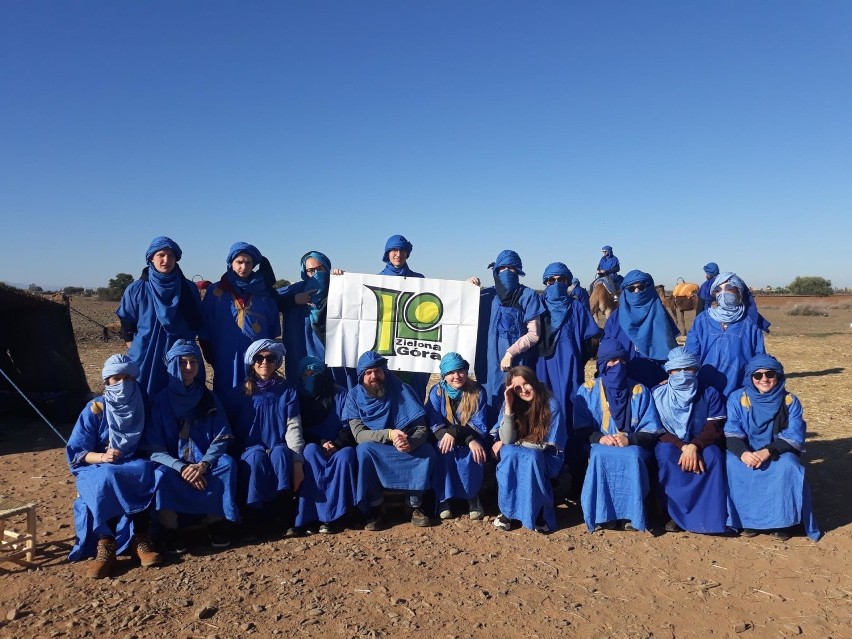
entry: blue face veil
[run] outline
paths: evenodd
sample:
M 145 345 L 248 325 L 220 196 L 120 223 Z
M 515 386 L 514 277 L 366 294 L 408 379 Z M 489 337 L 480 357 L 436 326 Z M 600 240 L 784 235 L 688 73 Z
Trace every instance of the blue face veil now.
M 503 250 L 491 266 L 495 283 L 496 293 L 503 306 L 512 306 L 516 301 L 522 290 L 518 277 L 526 275 L 522 269 L 522 262 L 520 257 L 515 251 L 509 250 Z M 507 270 L 499 270 L 505 267 L 513 267 L 515 271 Z
M 655 403 L 665 428 L 681 440 L 687 442 L 692 439 L 689 429 L 690 418 L 698 388 L 697 377 L 697 370 L 700 366 L 700 361 L 697 356 L 689 352 L 683 346 L 678 346 L 670 351 L 665 367 L 666 372 L 679 371 L 668 376 L 668 382 L 655 389 L 654 394 Z M 694 367 L 695 371 L 680 370 Z
M 120 450 L 123 456 L 127 457 L 135 452 L 141 437 L 146 422 L 143 394 L 136 380 L 139 374 L 139 368 L 127 355 L 117 354 L 107 359 L 102 370 L 102 379 L 106 382 L 109 377 L 117 375 L 128 375 L 134 378 L 104 387 L 104 412 L 109 434 L 108 447 Z
M 165 358 L 169 376 L 168 387 L 168 393 L 170 405 L 175 416 L 180 419 L 186 419 L 194 416 L 195 410 L 203 395 L 206 375 L 203 356 L 200 349 L 194 341 L 188 340 L 178 340 L 168 351 Z M 192 384 L 188 386 L 184 384 L 181 372 L 181 357 L 194 357 L 198 362 L 198 372 Z
M 624 278 L 622 285 L 622 295 L 618 310 L 618 323 L 642 356 L 654 360 L 663 361 L 667 358 L 669 351 L 677 345 L 675 337 L 679 332 L 670 316 L 660 301 L 651 276 L 638 270 L 632 270 Z M 630 285 L 644 285 L 644 291 L 634 292 L 629 291 Z
M 544 292 L 545 303 L 549 312 L 550 318 L 549 324 L 553 333 L 557 332 L 563 325 L 568 317 L 573 299 L 568 294 L 568 283 L 574 278 L 570 270 L 564 263 L 554 262 L 547 266 L 542 277 L 542 283 L 546 285 Z M 560 277 L 565 279 L 551 284 L 546 284 L 547 280 L 554 277 Z
M 311 324 L 317 327 L 324 326 L 328 291 L 330 281 L 331 263 L 326 255 L 317 251 L 310 251 L 301 257 L 301 279 L 306 282 L 305 292 L 311 293 L 311 309 L 310 314 Z M 316 270 L 312 275 L 308 275 L 306 263 L 309 258 L 317 259 L 325 270 Z
M 618 430 L 627 432 L 630 421 L 630 391 L 628 383 L 626 361 L 628 353 L 616 339 L 606 338 L 600 342 L 597 358 L 597 368 L 610 410 L 612 418 Z M 624 361 L 612 366 L 607 366 L 607 362 L 615 359 L 623 359 Z M 608 424 L 601 424 L 602 431 L 606 431 Z
M 758 311 L 752 295 L 747 285 L 734 272 L 722 272 L 714 280 L 710 290 L 714 290 L 726 282 L 733 284 L 740 292 L 740 302 L 737 303 L 733 294 L 729 292 L 721 292 L 715 296 L 718 306 L 709 308 L 707 312 L 711 318 L 722 323 L 732 323 L 738 321 L 747 315 L 762 331 L 768 332 L 771 325 Z

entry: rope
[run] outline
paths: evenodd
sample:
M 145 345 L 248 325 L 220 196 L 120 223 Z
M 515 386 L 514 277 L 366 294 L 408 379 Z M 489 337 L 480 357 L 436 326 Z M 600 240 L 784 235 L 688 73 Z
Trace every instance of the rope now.
M 68 443 L 67 441 L 54 426 L 36 406 L 12 380 L 2 368 L 0 368 L 0 372 L 12 386 L 27 402 L 62 441 L 66 446 Z

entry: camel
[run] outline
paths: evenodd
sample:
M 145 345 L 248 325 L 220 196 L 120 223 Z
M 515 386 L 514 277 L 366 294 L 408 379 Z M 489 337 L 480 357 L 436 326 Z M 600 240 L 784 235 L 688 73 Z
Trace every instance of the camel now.
M 602 282 L 597 282 L 590 296 L 589 304 L 593 316 L 597 322 L 599 312 L 604 315 L 604 322 L 608 319 L 612 312 L 618 307 L 617 299 L 610 293 Z
M 687 326 L 685 318 L 685 312 L 690 311 L 695 311 L 697 304 L 697 293 L 699 288 L 697 284 L 687 283 L 682 278 L 678 278 L 678 282 L 675 287 L 671 296 L 666 296 L 664 285 L 657 285 L 656 288 L 659 296 L 664 305 L 672 315 L 678 328 L 681 330 L 683 335 L 687 335 Z

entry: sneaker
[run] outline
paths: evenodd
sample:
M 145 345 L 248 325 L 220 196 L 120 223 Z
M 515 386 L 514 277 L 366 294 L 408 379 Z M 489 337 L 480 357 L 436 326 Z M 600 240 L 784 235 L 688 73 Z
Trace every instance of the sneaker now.
M 211 546 L 215 548 L 228 548 L 231 544 L 231 537 L 228 525 L 224 520 L 211 524 L 208 528 L 208 535 Z
M 449 500 L 440 503 L 439 508 L 439 516 L 441 520 L 446 520 L 452 518 L 452 513 Z
M 430 517 L 420 508 L 415 508 L 412 513 L 411 519 L 411 523 L 415 526 L 420 527 L 427 527 L 432 525 L 432 521 Z
M 622 526 L 622 530 L 630 532 L 637 532 L 637 530 L 632 524 L 630 521 L 625 521 Z
M 670 532 L 674 533 L 678 532 L 682 532 L 683 530 L 672 518 L 665 524 L 664 528 L 666 532 Z
M 162 557 L 153 544 L 147 532 L 145 533 L 137 533 L 133 538 L 131 544 L 132 553 L 138 557 L 142 567 L 148 567 L 158 565 L 162 562 Z
M 470 519 L 475 520 L 479 520 L 483 519 L 484 515 L 484 510 L 480 500 L 477 496 L 472 499 L 468 500 L 469 510 L 469 515 Z
M 292 526 L 287 528 L 284 534 L 284 538 L 290 539 L 291 538 L 296 538 L 305 536 L 305 530 L 301 527 Z
M 339 527 L 333 522 L 326 523 L 321 523 L 318 530 L 319 534 L 334 534 L 339 532 Z
M 422 507 L 422 495 L 409 495 L 408 500 L 409 506 L 413 509 L 418 509 Z
M 608 530 L 615 530 L 617 526 L 617 522 L 613 521 L 596 525 L 594 529 L 595 532 L 599 531 Z
M 371 509 L 370 513 L 364 526 L 364 530 L 369 531 L 378 531 L 383 529 L 384 525 L 382 509 L 379 507 Z
M 114 539 L 108 538 L 98 540 L 96 557 L 88 562 L 86 575 L 90 578 L 99 579 L 109 577 L 116 562 L 116 543 Z
M 739 532 L 739 537 L 750 538 L 754 537 L 758 535 L 758 531 L 753 529 L 748 528 L 744 528 Z
M 788 541 L 792 536 L 789 529 L 779 529 L 775 530 L 770 533 L 770 537 L 780 541 Z
M 512 522 L 509 518 L 502 514 L 500 514 L 493 520 L 493 525 L 497 528 L 506 531 L 510 531 L 512 528 Z
M 543 534 L 546 534 L 550 532 L 549 526 L 545 523 L 536 523 L 534 528 L 536 532 Z
M 184 554 L 187 550 L 187 543 L 181 532 L 177 529 L 173 530 L 169 529 L 165 531 L 163 542 L 163 547 L 168 554 L 177 555 Z

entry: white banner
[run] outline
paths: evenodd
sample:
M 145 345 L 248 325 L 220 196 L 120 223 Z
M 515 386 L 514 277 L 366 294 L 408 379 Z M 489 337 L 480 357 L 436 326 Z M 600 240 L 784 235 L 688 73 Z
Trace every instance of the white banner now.
M 359 356 L 368 350 L 375 350 L 388 360 L 388 367 L 392 370 L 434 373 L 439 371 L 439 361 L 445 353 L 456 351 L 473 366 L 475 358 L 480 288 L 466 281 L 395 277 L 352 273 L 331 277 L 327 306 L 325 362 L 329 366 L 356 367 Z

